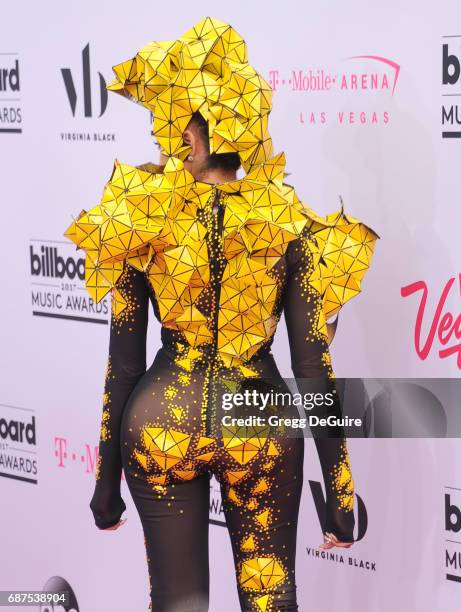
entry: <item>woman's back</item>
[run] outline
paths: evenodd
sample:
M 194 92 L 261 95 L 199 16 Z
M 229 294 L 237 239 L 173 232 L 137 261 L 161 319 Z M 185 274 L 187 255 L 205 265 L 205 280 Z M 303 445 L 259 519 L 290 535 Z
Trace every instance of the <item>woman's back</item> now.
M 153 112 L 153 132 L 168 159 L 164 167 L 135 167 L 117 162 L 99 205 L 80 214 L 65 234 L 86 252 L 86 287 L 97 303 L 111 291 L 112 307 L 108 364 L 106 372 L 96 486 L 91 505 L 97 526 L 103 529 L 118 525 L 125 506 L 119 491 L 122 468 L 143 525 L 149 569 L 153 609 L 184 612 L 208 610 L 208 515 L 209 479 L 213 474 L 220 482 L 226 520 L 232 542 L 241 608 L 247 610 L 297 609 L 294 574 L 297 522 L 302 483 L 304 440 L 269 422 L 268 417 L 287 413 L 273 398 L 272 391 L 290 395 L 271 354 L 271 345 L 281 314 L 285 314 L 293 371 L 301 391 L 311 391 L 311 379 L 321 380 L 320 390 L 329 393 L 333 376 L 328 344 L 331 337 L 326 319 L 336 314 L 344 303 L 360 291 L 360 282 L 369 265 L 376 237 L 373 231 L 341 211 L 322 219 L 299 201 L 293 188 L 284 183 L 284 154 L 273 157 L 268 125 L 271 88 L 247 62 L 245 43 L 229 25 L 207 18 L 175 42 L 150 43 L 132 59 L 113 68 L 117 78 L 107 87 L 141 103 Z M 346 444 L 340 427 L 325 427 L 315 439 L 326 487 L 325 546 L 349 546 L 353 539 L 353 484 Z M 160 322 L 162 345 L 151 366 L 146 369 L 146 334 L 150 301 Z M 263 400 L 264 407 L 250 403 L 239 417 L 227 409 L 241 403 L 242 397 Z M 320 410 L 321 414 L 340 414 L 337 400 Z M 248 173 L 242 180 L 233 180 L 240 162 Z

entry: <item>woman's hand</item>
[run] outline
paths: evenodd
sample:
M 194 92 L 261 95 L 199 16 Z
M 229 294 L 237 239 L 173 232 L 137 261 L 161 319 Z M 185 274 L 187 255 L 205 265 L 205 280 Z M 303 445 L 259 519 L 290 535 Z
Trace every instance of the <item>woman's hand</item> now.
M 342 548 L 350 548 L 353 543 L 349 542 L 343 542 L 337 539 L 337 537 L 333 533 L 327 532 L 324 535 L 324 543 L 318 547 L 323 550 L 327 550 L 332 548 L 336 546 Z
M 121 520 L 121 516 L 126 509 L 126 506 L 121 496 L 119 487 L 112 487 L 98 481 L 90 504 L 90 508 L 92 512 L 96 526 L 101 530 L 113 530 L 117 529 L 125 523 L 126 519 Z
M 115 530 L 122 526 L 126 521 L 128 519 L 124 518 L 126 519 L 121 519 L 118 523 L 113 526 L 105 528 L 98 528 L 101 530 Z

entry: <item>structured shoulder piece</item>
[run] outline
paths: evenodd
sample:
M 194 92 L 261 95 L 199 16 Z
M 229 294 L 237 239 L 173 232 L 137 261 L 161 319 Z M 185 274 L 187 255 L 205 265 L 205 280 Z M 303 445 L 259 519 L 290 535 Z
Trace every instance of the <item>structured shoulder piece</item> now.
M 210 262 L 206 239 L 207 229 L 199 212 L 210 210 L 218 192 L 225 205 L 222 233 L 224 255 L 227 261 L 222 280 L 219 333 L 221 357 L 228 366 L 242 363 L 272 336 L 277 323 L 274 313 L 277 296 L 277 282 L 271 272 L 292 241 L 299 239 L 312 255 L 314 263 L 308 282 L 322 295 L 325 318 L 335 315 L 344 303 L 360 291 L 360 282 L 369 266 L 377 235 L 358 220 L 345 215 L 342 210 L 323 218 L 300 202 L 293 187 L 285 183 L 285 157 L 280 154 L 251 170 L 243 179 L 216 185 L 198 182 L 185 169 L 182 160 L 172 157 L 164 167 L 147 164 L 139 168 L 116 162 L 111 177 L 105 187 L 100 204 L 88 211 L 82 211 L 65 232 L 66 236 L 86 252 L 86 287 L 97 303 L 113 289 L 113 308 L 117 314 L 127 306 L 116 285 L 126 264 L 146 273 L 155 293 L 163 326 L 183 331 L 190 346 L 195 348 L 211 340 L 206 318 L 198 307 L 199 296 L 209 281 Z M 235 320 L 244 318 L 243 328 L 236 329 Z

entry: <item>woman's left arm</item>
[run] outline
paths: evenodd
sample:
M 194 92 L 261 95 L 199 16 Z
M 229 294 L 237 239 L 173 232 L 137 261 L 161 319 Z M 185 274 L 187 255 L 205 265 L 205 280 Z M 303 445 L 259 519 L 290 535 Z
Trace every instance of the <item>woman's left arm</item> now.
M 148 316 L 149 292 L 145 275 L 125 262 L 123 272 L 117 283 L 118 296 L 127 304 L 122 310 L 113 289 L 108 358 L 105 376 L 102 413 L 101 417 L 99 447 L 94 494 L 90 503 L 96 526 L 102 529 L 113 527 L 118 524 L 121 515 L 126 508 L 120 492 L 122 462 L 120 440 L 122 416 L 129 396 L 146 369 L 146 340 Z

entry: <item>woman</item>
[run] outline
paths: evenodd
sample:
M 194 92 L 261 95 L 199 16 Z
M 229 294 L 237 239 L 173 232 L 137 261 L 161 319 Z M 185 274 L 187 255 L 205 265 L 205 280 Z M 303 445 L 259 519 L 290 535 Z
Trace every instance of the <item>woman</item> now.
M 294 375 L 302 379 L 332 379 L 326 318 L 336 313 L 347 299 L 356 294 L 371 257 L 376 235 L 363 225 L 340 212 L 323 220 L 299 201 L 292 187 L 284 184 L 284 155 L 273 156 L 267 121 L 271 106 L 271 89 L 247 62 L 245 43 L 230 26 L 208 17 L 176 41 L 148 44 L 132 59 L 113 68 L 117 78 L 107 87 L 142 104 L 153 113 L 153 133 L 160 147 L 162 166 L 133 167 L 117 162 L 99 205 L 76 218 L 65 234 L 86 251 L 86 284 L 96 302 L 112 292 L 112 313 L 95 492 L 90 505 L 99 529 L 118 529 L 125 506 L 119 491 L 122 468 L 143 525 L 151 586 L 152 610 L 194 612 L 208 610 L 208 540 L 209 478 L 213 473 L 220 482 L 227 525 L 231 536 L 241 610 L 296 610 L 295 570 L 296 530 L 302 484 L 303 440 L 275 432 L 264 426 L 226 427 L 220 418 L 223 394 L 267 382 L 283 384 L 270 348 L 281 313 L 285 313 Z M 349 547 L 353 541 L 353 485 L 345 438 L 331 430 L 315 439 L 327 490 L 323 548 Z M 146 336 L 149 300 L 161 325 L 162 347 L 146 372 Z M 242 180 L 235 177 L 241 163 L 247 173 Z

